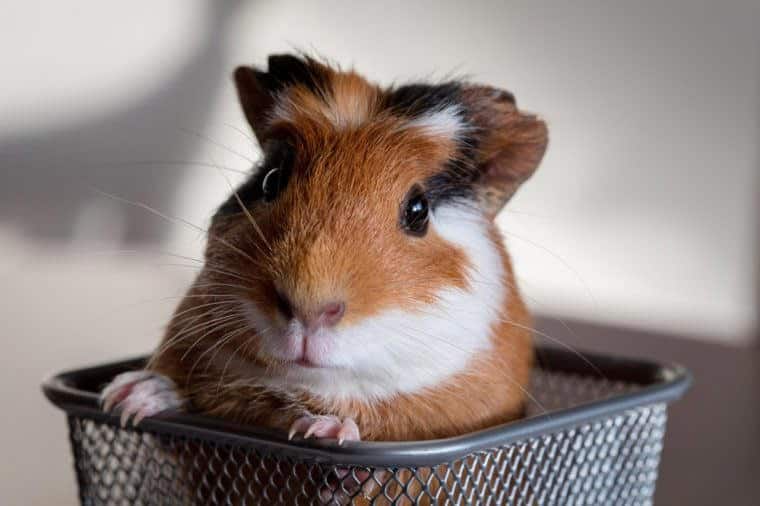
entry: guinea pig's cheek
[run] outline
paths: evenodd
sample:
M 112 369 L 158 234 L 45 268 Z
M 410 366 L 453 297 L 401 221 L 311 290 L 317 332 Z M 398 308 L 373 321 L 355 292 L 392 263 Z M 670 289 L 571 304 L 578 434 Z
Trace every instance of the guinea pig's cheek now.
M 257 306 L 254 302 L 247 300 L 241 300 L 244 308 L 244 315 L 249 325 L 258 333 L 263 333 L 267 329 L 271 328 L 275 323 L 272 318 L 269 317 L 264 309 Z
M 274 332 L 265 332 L 262 336 L 262 351 L 271 357 L 287 361 L 297 360 L 301 358 L 303 351 L 303 327 L 296 321 L 291 321 L 285 328 Z
M 363 368 L 368 366 L 377 365 L 372 359 L 373 356 L 380 348 L 376 339 L 372 339 L 372 335 L 360 321 L 356 323 L 342 328 L 338 331 L 332 333 L 328 342 L 329 346 L 329 360 L 333 365 L 348 368 Z
M 251 328 L 255 331 L 258 342 L 257 348 L 259 352 L 269 357 L 283 359 L 287 360 L 292 352 L 291 349 L 297 348 L 298 334 L 298 329 L 293 326 L 279 320 L 279 318 L 269 316 L 264 308 L 261 308 L 251 301 L 244 301 L 244 313 L 247 321 Z

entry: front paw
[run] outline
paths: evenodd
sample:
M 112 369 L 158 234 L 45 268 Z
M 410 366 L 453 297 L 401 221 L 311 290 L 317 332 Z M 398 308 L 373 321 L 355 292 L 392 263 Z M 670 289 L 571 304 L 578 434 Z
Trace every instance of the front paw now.
M 184 402 L 178 395 L 173 381 L 166 377 L 151 371 L 141 370 L 123 373 L 115 377 L 110 384 L 103 389 L 100 398 L 102 407 L 105 412 L 109 412 L 115 408 L 121 411 L 120 423 L 123 428 L 134 414 L 132 422 L 136 427 L 144 417 L 155 415 L 160 412 L 181 407 Z
M 292 439 L 296 434 L 303 433 L 303 437 L 307 439 L 311 437 L 337 439 L 339 445 L 346 441 L 360 441 L 360 435 L 358 427 L 354 420 L 349 417 L 342 419 L 335 416 L 317 415 L 305 415 L 295 420 L 291 426 L 289 432 L 289 439 Z

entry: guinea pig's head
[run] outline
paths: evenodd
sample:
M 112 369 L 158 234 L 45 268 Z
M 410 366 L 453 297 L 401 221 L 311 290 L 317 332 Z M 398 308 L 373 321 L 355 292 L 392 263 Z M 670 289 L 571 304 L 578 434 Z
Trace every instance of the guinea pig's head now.
M 425 388 L 462 369 L 474 355 L 489 348 L 493 323 L 501 317 L 510 291 L 507 281 L 507 259 L 492 219 L 541 160 L 548 139 L 544 122 L 517 109 L 511 93 L 468 83 L 415 84 L 384 89 L 351 72 L 341 71 L 307 57 L 282 55 L 269 57 L 267 70 L 239 67 L 234 76 L 242 108 L 264 153 L 261 163 L 216 212 L 210 229 L 204 277 L 213 279 L 208 290 L 236 296 L 252 334 L 246 346 L 237 346 L 237 362 L 246 362 L 268 377 L 324 396 L 377 397 Z

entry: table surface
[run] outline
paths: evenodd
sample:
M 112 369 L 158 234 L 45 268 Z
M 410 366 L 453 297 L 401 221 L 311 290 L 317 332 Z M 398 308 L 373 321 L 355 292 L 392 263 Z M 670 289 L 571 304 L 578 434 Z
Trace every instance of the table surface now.
M 580 322 L 561 321 L 547 317 L 538 317 L 535 327 L 566 344 L 579 349 L 679 363 L 687 367 L 694 376 L 694 383 L 685 397 L 670 407 L 667 431 L 656 495 L 656 505 L 760 505 L 760 348 L 741 348 L 703 342 L 687 338 Z

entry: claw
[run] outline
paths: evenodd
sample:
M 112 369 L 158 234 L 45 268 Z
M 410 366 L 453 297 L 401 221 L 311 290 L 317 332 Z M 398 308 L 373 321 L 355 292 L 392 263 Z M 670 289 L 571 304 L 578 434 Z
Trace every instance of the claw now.
M 126 427 L 132 418 L 132 423 L 135 427 L 146 417 L 151 416 L 163 411 L 180 407 L 183 403 L 176 392 L 174 384 L 170 379 L 150 371 L 134 371 L 118 375 L 103 391 L 101 395 L 101 406 L 106 413 L 115 408 L 121 409 L 120 421 L 121 427 Z
M 311 417 L 305 416 L 294 421 L 289 430 L 288 437 L 289 441 L 293 439 L 297 433 L 301 433 L 306 431 L 308 429 L 311 422 Z
M 340 446 L 345 441 L 360 441 L 360 435 L 358 427 L 352 418 L 348 417 L 343 419 L 333 416 L 324 416 L 306 415 L 295 420 L 289 429 L 288 438 L 291 439 L 298 433 L 303 433 L 303 438 L 308 439 L 312 437 L 321 438 L 330 438 L 337 439 Z
M 120 374 L 113 379 L 111 383 L 104 388 L 100 396 L 100 402 L 102 409 L 106 412 L 110 412 L 113 407 L 127 397 L 131 391 L 132 386 L 152 375 L 149 371 L 139 370 L 141 371 L 133 371 Z
M 360 434 L 358 426 L 352 418 L 348 417 L 343 420 L 343 424 L 337 435 L 338 443 L 340 445 L 342 445 L 344 441 L 360 441 Z
M 129 419 L 132 414 L 128 409 L 124 409 L 121 414 L 120 419 L 120 424 L 121 428 L 126 428 L 129 421 Z

